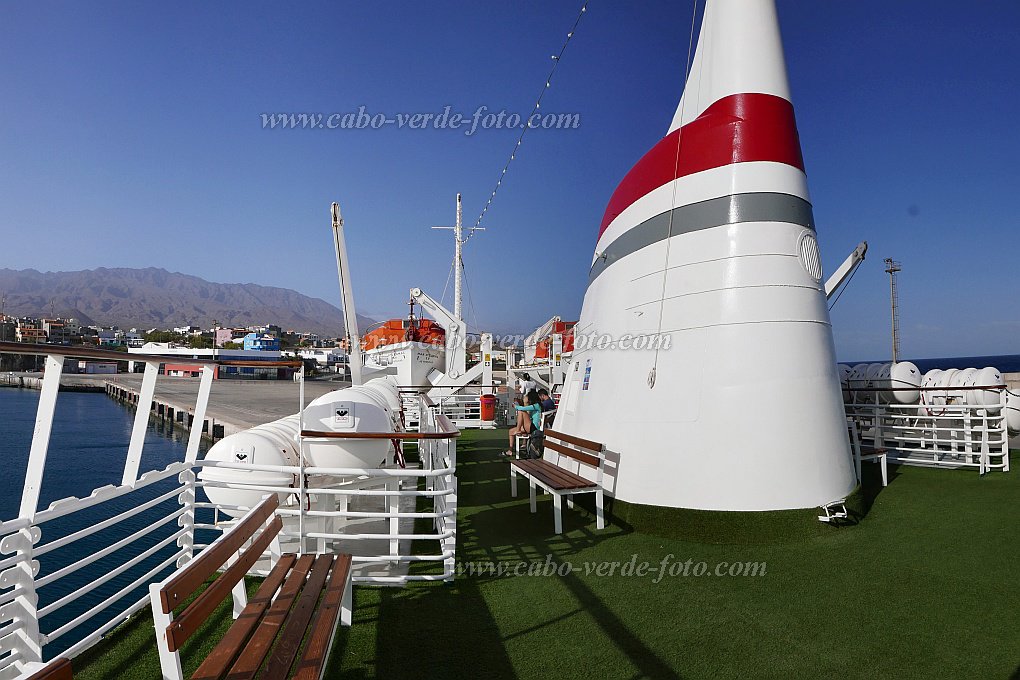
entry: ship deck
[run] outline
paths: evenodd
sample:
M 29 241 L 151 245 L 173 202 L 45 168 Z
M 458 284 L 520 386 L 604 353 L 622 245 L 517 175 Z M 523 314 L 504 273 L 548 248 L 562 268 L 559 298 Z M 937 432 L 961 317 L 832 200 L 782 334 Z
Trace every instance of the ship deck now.
M 553 536 L 551 500 L 540 496 L 538 514 L 529 513 L 527 497 L 510 498 L 502 431 L 466 431 L 459 442 L 459 564 L 570 563 L 574 570 L 565 576 L 460 574 L 454 583 L 413 584 L 403 588 L 357 587 L 353 627 L 339 632 L 329 677 L 429 678 L 596 677 L 630 678 L 775 677 L 1020 677 L 1020 591 L 1018 587 L 1020 479 L 1017 474 L 893 467 L 888 488 L 879 486 L 877 465 L 866 465 L 866 488 L 874 500 L 869 513 L 856 527 L 822 527 L 815 535 L 761 534 L 752 542 L 713 544 L 672 539 L 636 532 L 615 523 L 597 532 L 591 514 L 564 509 L 564 535 Z M 75 661 L 75 678 L 160 677 L 150 613 L 145 610 Z M 619 575 L 631 558 L 654 565 L 691 561 L 708 563 L 765 562 L 765 573 L 757 576 L 696 576 Z M 230 620 L 223 606 L 182 655 L 188 673 Z M 615 562 L 620 563 L 613 576 L 585 572 Z

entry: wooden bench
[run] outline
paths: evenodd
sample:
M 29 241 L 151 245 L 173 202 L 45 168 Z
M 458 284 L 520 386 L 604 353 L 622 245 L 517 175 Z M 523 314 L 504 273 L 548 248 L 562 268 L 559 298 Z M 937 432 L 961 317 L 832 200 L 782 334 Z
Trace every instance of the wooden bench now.
M 72 680 L 73 676 L 71 663 L 69 659 L 65 658 L 58 658 L 51 661 L 46 665 L 25 678 L 25 680 Z
M 869 446 L 863 444 L 860 432 L 861 426 L 857 418 L 848 418 L 848 429 L 858 483 L 862 483 L 862 462 L 877 462 L 880 466 L 883 486 L 888 486 L 888 472 L 887 459 L 888 449 L 884 447 Z
M 545 455 L 542 459 L 526 460 L 510 460 L 511 494 L 517 496 L 517 474 L 529 480 L 531 512 L 536 512 L 536 485 L 553 495 L 555 534 L 562 533 L 562 497 L 566 496 L 568 507 L 573 507 L 572 495 L 595 492 L 597 529 L 604 529 L 604 493 L 602 485 L 605 456 L 602 444 L 545 428 Z M 578 474 L 582 465 L 587 466 L 595 471 L 595 481 Z M 571 464 L 576 470 L 565 469 L 564 464 Z
M 351 555 L 279 555 L 279 537 L 283 519 L 274 513 L 280 503 L 277 494 L 271 494 L 196 557 L 161 582 L 149 586 L 163 679 L 183 680 L 179 650 L 229 594 L 234 594 L 234 622 L 191 679 L 252 678 L 264 667 L 260 678 L 322 678 L 339 620 L 351 625 Z M 247 601 L 243 578 L 268 548 L 277 562 L 252 599 Z M 226 564 L 225 571 L 174 618 L 175 612 L 209 577 Z M 307 637 L 304 652 L 295 666 L 294 661 Z M 250 546 L 241 551 L 250 538 Z

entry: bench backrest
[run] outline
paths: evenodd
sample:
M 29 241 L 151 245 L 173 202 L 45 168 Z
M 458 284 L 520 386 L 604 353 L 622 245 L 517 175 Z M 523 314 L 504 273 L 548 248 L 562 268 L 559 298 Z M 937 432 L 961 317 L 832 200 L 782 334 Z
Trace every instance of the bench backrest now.
M 559 464 L 559 457 L 567 456 L 581 463 L 596 469 L 601 477 L 602 467 L 604 460 L 604 448 L 603 444 L 546 428 L 544 432 L 544 447 L 557 453 L 558 457 L 557 464 Z M 559 440 L 560 443 L 550 440 Z
M 53 660 L 44 667 L 29 676 L 26 680 L 72 680 L 73 676 L 71 663 L 69 659 L 61 657 Z
M 167 641 L 171 652 L 176 651 L 193 634 L 239 582 L 266 550 L 282 529 L 282 519 L 274 514 L 279 505 L 279 497 L 275 493 L 270 495 L 184 567 L 165 581 L 159 592 L 163 614 L 169 614 L 189 597 L 239 550 L 247 540 L 254 537 L 253 542 L 230 566 L 174 619 L 167 630 Z M 262 531 L 258 531 L 271 516 L 273 520 Z

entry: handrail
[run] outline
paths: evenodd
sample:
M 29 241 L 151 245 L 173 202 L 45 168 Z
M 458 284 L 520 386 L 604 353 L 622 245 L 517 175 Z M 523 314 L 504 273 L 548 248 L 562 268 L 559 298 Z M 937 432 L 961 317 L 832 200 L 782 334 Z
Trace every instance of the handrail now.
M 947 392 L 954 391 L 985 390 L 989 390 L 1008 389 L 1008 385 L 1001 384 L 999 385 L 975 386 L 941 386 L 929 387 L 906 385 L 898 387 L 872 387 L 848 386 L 844 389 L 850 391 L 873 392 L 902 391 L 912 391 L 914 390 L 926 392 L 937 391 L 943 391 Z M 861 382 L 859 381 L 850 381 L 853 382 Z
M 299 361 L 225 360 L 198 358 L 181 355 L 158 355 L 138 353 L 132 353 L 79 346 L 61 346 L 41 344 L 0 342 L 0 353 L 45 356 L 60 356 L 90 359 L 107 359 L 119 361 L 131 361 L 169 363 L 178 362 L 195 365 L 272 367 L 285 366 L 298 368 L 303 364 Z
M 459 437 L 462 432 L 458 430 L 451 432 L 349 432 L 351 433 L 313 430 L 301 430 L 300 435 L 307 438 L 343 439 L 386 439 L 391 440 L 450 439 Z
M 169 359 L 168 355 L 155 355 L 89 348 L 82 346 L 62 346 L 22 343 L 0 342 L 0 353 L 23 354 L 41 356 L 60 356 L 93 359 L 110 359 L 120 361 L 157 361 L 164 364 Z M 218 361 L 205 359 L 193 359 L 189 357 L 181 357 L 186 358 L 188 362 L 203 365 L 216 365 Z

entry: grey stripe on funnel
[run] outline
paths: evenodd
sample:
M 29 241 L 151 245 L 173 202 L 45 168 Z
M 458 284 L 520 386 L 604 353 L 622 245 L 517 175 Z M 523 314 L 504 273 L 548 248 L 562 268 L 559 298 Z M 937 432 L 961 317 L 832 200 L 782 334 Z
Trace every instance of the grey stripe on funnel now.
M 746 193 L 725 196 L 675 208 L 671 211 L 673 220 L 671 232 L 673 236 L 725 225 L 750 222 L 780 222 L 796 224 L 814 230 L 812 210 L 810 203 L 798 197 L 783 193 Z M 609 245 L 592 266 L 589 276 L 589 285 L 611 264 L 637 251 L 666 239 L 670 229 L 670 210 L 653 217 L 628 230 Z

